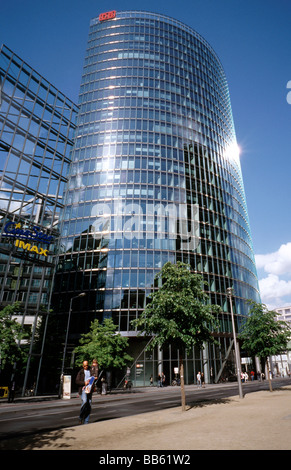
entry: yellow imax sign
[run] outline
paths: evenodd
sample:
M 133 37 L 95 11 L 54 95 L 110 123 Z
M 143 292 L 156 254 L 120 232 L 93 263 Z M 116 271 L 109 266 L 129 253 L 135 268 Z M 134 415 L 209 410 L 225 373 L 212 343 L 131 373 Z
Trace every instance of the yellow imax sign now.
M 29 243 L 25 243 L 25 242 L 18 239 L 15 242 L 15 246 L 23 249 L 27 251 L 36 253 L 36 254 L 45 256 L 46 258 L 48 255 L 48 250 L 40 247 L 35 246 L 37 245 L 32 245 Z
M 28 252 L 36 254 L 40 256 L 48 257 L 49 253 L 48 249 L 50 244 L 54 243 L 54 237 L 46 232 L 40 227 L 34 225 L 29 228 L 28 229 L 26 225 L 23 229 L 21 222 L 8 221 L 5 225 L 1 236 L 14 241 L 14 246 Z M 38 246 L 39 244 L 47 246 L 47 248 L 42 248 Z

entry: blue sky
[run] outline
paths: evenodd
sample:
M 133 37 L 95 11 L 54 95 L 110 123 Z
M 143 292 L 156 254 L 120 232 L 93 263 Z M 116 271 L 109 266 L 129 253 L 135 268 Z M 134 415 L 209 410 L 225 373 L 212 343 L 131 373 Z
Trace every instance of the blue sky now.
M 148 1 L 132 0 L 97 1 L 91 0 L 11 0 L 7 3 L 2 0 L 0 20 L 0 43 L 4 43 L 70 98 L 77 102 L 81 75 L 90 19 L 110 10 L 145 10 L 169 15 L 191 26 L 207 40 L 219 56 L 227 75 L 238 142 L 241 149 L 241 162 L 261 291 L 262 301 L 273 308 L 291 304 L 291 219 L 290 215 L 291 135 L 291 104 L 287 103 L 288 83 L 291 79 L 291 0 L 182 0 L 178 2 L 173 0 Z

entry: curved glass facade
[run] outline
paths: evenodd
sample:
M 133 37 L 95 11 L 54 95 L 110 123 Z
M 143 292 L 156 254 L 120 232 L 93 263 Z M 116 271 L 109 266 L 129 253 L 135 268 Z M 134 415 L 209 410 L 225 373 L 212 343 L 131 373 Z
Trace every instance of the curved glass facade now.
M 80 106 L 71 165 L 65 197 L 65 209 L 62 222 L 62 250 L 56 275 L 55 303 L 59 312 L 68 312 L 70 297 L 81 292 L 87 292 L 78 305 L 79 314 L 74 316 L 71 333 L 77 335 L 88 330 L 91 320 L 112 317 L 121 332 L 134 337 L 131 322 L 141 312 L 152 289 L 154 277 L 167 261 L 189 263 L 194 271 L 202 273 L 206 281 L 210 302 L 221 305 L 224 313 L 221 317 L 221 333 L 231 332 L 231 324 L 226 289 L 234 287 L 234 310 L 238 317 L 247 314 L 246 298 L 259 301 L 258 285 L 245 197 L 227 82 L 219 59 L 207 42 L 191 28 L 167 16 L 137 11 L 124 11 L 105 21 L 95 18 L 91 22 L 79 99 Z

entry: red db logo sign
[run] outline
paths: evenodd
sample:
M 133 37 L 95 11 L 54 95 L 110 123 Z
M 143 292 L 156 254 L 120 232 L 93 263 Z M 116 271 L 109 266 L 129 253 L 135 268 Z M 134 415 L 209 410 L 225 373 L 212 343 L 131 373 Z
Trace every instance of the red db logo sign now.
M 116 12 L 114 9 L 113 11 L 102 13 L 99 15 L 99 21 L 103 21 L 115 18 L 116 16 Z

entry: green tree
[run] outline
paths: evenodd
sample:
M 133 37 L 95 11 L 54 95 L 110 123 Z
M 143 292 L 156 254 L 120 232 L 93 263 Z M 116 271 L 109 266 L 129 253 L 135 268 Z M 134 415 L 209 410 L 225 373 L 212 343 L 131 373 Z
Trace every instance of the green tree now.
M 20 347 L 20 341 L 26 337 L 23 331 L 21 324 L 11 317 L 21 311 L 20 303 L 16 302 L 3 308 L 0 312 L 0 371 L 7 371 L 11 368 L 14 368 L 17 363 L 21 366 L 27 357 L 27 348 L 23 347 Z
M 183 363 L 183 359 L 185 352 L 195 346 L 199 348 L 203 348 L 204 342 L 214 342 L 213 332 L 218 326 L 214 313 L 218 313 L 221 309 L 217 306 L 207 304 L 208 297 L 204 291 L 203 286 L 204 282 L 201 276 L 191 272 L 190 266 L 181 262 L 174 264 L 168 262 L 163 267 L 161 271 L 155 276 L 155 282 L 159 287 L 157 291 L 153 292 L 150 296 L 150 301 L 143 312 L 138 319 L 133 321 L 133 325 L 143 333 L 149 336 L 154 336 L 150 346 L 151 348 L 157 346 L 162 349 L 170 344 L 176 346 L 179 351 L 179 356 L 181 387 L 181 392 L 182 410 L 185 410 L 184 368 Z
M 105 319 L 101 325 L 97 319 L 91 323 L 90 331 L 82 335 L 79 341 L 79 346 L 75 350 L 77 357 L 77 361 L 81 364 L 84 359 L 91 361 L 97 359 L 100 368 L 109 370 L 112 369 L 121 369 L 130 363 L 134 359 L 127 354 L 126 350 L 128 346 L 128 339 L 117 333 L 117 328 L 111 319 Z
M 291 330 L 286 322 L 276 320 L 277 314 L 276 312 L 268 310 L 264 304 L 249 301 L 251 307 L 248 318 L 246 320 L 239 335 L 239 337 L 242 342 L 242 347 L 247 351 L 249 355 L 254 357 L 256 356 L 260 358 L 262 364 L 263 370 L 268 363 L 267 358 L 270 356 L 286 352 L 287 344 L 290 339 Z M 270 391 L 272 391 L 272 386 L 270 378 L 270 372 L 268 366 L 268 376 Z

